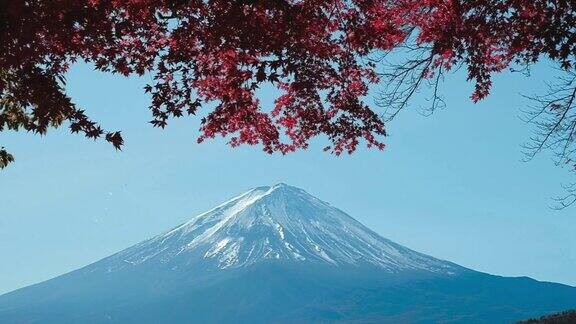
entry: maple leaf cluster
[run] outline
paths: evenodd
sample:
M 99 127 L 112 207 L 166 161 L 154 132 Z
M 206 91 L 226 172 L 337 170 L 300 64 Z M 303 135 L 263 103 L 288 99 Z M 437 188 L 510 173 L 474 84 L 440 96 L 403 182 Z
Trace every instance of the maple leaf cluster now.
M 92 121 L 65 93 L 65 74 L 75 61 L 91 62 L 98 70 L 129 76 L 151 73 L 154 81 L 143 90 L 151 95 L 152 125 L 165 128 L 169 119 L 187 114 L 194 115 L 204 106 L 215 107 L 202 118 L 199 142 L 218 136 L 229 137 L 231 146 L 260 144 L 266 152 L 289 152 L 308 147 L 310 138 L 326 135 L 330 144 L 324 149 L 337 154 L 354 152 L 362 140 L 370 147 L 383 148 L 386 134 L 383 117 L 363 101 L 371 83 L 410 83 L 400 102 L 406 103 L 424 79 L 432 79 L 455 66 L 467 65 L 469 79 L 475 81 L 474 102 L 483 98 L 490 92 L 492 74 L 501 71 L 513 63 L 533 63 L 543 54 L 561 63 L 565 69 L 572 69 L 574 54 L 574 3 L 569 1 L 533 0 L 214 0 L 5 0 L 0 3 L 0 118 L 0 129 L 25 130 L 43 134 L 50 128 L 67 124 L 72 132 L 80 132 L 90 138 L 103 137 L 117 148 L 124 144 L 120 132 L 108 132 Z M 416 60 L 409 59 L 393 74 L 378 73 L 373 53 L 388 53 L 410 43 L 425 54 Z M 273 84 L 280 92 L 272 107 L 263 107 L 255 92 L 265 84 Z

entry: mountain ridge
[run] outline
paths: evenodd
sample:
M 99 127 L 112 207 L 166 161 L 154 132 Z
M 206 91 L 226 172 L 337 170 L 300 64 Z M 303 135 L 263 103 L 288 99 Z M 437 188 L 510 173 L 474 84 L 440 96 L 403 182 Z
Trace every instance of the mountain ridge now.
M 272 186 L 265 186 L 254 188 L 215 207 L 166 232 L 149 239 L 119 253 L 115 258 L 132 265 L 155 261 L 166 263 L 182 254 L 188 254 L 190 260 L 197 262 L 216 260 L 218 268 L 223 269 L 250 265 L 266 259 L 278 259 L 299 262 L 321 262 L 337 266 L 343 264 L 372 265 L 392 272 L 408 269 L 424 269 L 429 271 L 450 273 L 456 270 L 456 265 L 414 251 L 383 238 L 340 210 L 298 188 L 283 184 Z M 200 251 L 204 254 L 201 259 L 194 255 Z

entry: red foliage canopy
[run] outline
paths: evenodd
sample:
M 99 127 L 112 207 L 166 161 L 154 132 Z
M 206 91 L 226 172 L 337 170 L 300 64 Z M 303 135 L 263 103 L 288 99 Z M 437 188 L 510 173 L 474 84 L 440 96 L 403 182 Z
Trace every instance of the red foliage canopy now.
M 65 81 L 63 77 L 71 64 L 78 60 L 93 63 L 97 69 L 124 75 L 154 73 L 154 82 L 144 89 L 152 95 L 151 109 L 154 126 L 165 127 L 169 118 L 195 113 L 206 103 L 213 102 L 217 105 L 202 121 L 200 141 L 217 136 L 230 136 L 230 145 L 261 144 L 266 152 L 280 151 L 284 153 L 307 147 L 310 138 L 325 134 L 332 144 L 325 149 L 336 153 L 353 152 L 361 139 L 369 146 L 384 147 L 382 139 L 386 135 L 383 118 L 362 101 L 371 82 L 408 83 L 408 91 L 389 93 L 406 97 L 399 103 L 406 103 L 422 80 L 430 79 L 457 65 L 466 64 L 470 80 L 477 82 L 472 100 L 480 100 L 489 93 L 492 73 L 501 71 L 513 63 L 532 63 L 544 54 L 571 69 L 575 52 L 575 5 L 573 1 L 533 0 L 43 0 L 2 0 L 0 4 L 0 105 L 0 130 L 22 128 L 42 134 L 67 121 L 72 132 L 81 132 L 92 139 L 103 136 L 119 149 L 123 142 L 119 132 L 106 132 L 88 118 L 64 92 Z M 408 59 L 391 74 L 378 74 L 372 55 L 391 51 L 409 43 L 424 53 L 417 58 Z M 273 107 L 263 107 L 254 93 L 264 83 L 271 83 L 281 91 Z

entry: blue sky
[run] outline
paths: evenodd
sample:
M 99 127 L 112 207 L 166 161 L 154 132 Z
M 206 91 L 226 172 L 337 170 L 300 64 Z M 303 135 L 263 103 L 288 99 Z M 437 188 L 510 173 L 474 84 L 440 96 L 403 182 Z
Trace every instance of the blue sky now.
M 352 156 L 336 157 L 323 152 L 321 140 L 313 142 L 309 150 L 287 155 L 267 155 L 255 147 L 229 148 L 222 139 L 196 144 L 199 120 L 188 118 L 173 121 L 165 130 L 155 129 L 149 124 L 148 99 L 141 89 L 149 77 L 128 79 L 95 72 L 87 65 L 75 65 L 68 76 L 68 90 L 72 98 L 107 129 L 123 131 L 126 145 L 121 153 L 102 141 L 94 142 L 62 130 L 53 130 L 44 138 L 22 133 L 1 133 L 0 143 L 14 154 L 18 161 L 0 173 L 0 293 L 42 281 L 88 264 L 174 226 L 252 187 L 283 182 L 300 187 L 340 208 L 383 236 L 416 250 L 478 270 L 505 276 L 524 276 L 576 285 L 576 208 L 557 211 L 550 209 L 551 197 L 561 192 L 560 184 L 569 180 L 569 171 L 554 166 L 548 154 L 542 154 L 529 163 L 522 162 L 521 144 L 529 138 L 530 128 L 519 119 L 520 111 L 529 102 L 520 95 L 543 91 L 555 72 L 543 63 L 534 68 L 530 77 L 510 73 L 497 77 L 492 96 L 475 106 L 469 99 L 472 85 L 460 74 L 449 77 L 443 86 L 447 107 L 428 118 L 419 114 L 416 108 L 427 103 L 419 97 L 388 126 L 389 136 L 385 151 L 360 150 Z M 271 102 L 271 94 L 263 90 L 262 101 Z

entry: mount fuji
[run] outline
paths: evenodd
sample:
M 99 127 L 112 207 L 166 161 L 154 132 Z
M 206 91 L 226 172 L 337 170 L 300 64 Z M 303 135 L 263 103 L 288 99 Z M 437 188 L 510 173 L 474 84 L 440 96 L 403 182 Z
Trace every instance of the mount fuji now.
M 255 188 L 191 219 L 182 225 L 85 267 L 50 280 L 0 296 L 0 323 L 208 323 L 307 322 L 432 323 L 443 322 L 466 323 L 504 323 L 576 307 L 576 288 L 564 285 L 537 281 L 526 277 L 514 278 L 499 277 L 479 272 L 417 252 L 383 238 L 340 210 L 300 189 L 283 184 Z

